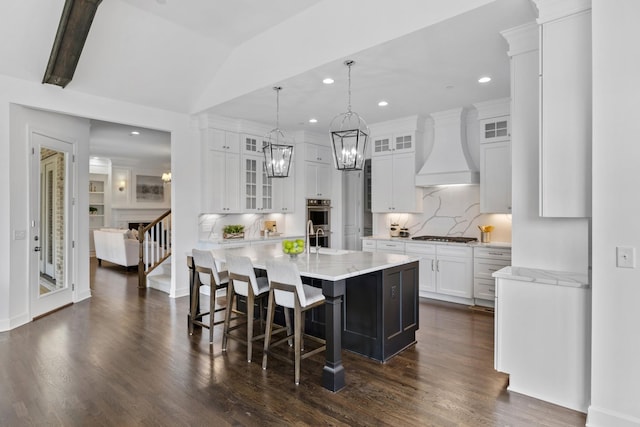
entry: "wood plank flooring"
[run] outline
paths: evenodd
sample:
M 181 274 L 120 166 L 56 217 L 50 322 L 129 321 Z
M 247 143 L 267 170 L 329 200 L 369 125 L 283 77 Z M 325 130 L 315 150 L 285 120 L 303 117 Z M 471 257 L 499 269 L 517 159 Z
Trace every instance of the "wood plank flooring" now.
M 343 353 L 347 387 L 338 393 L 331 393 L 320 386 L 323 358 L 320 354 L 302 362 L 301 385 L 295 387 L 293 379 L 293 366 L 270 358 L 267 371 L 261 369 L 261 348 L 254 348 L 254 363 L 247 364 L 245 347 L 230 340 L 228 353 L 221 353 L 221 329 L 216 329 L 214 352 L 210 354 L 207 330 L 188 336 L 187 328 L 188 298 L 171 299 L 159 291 L 149 290 L 138 296 L 137 274 L 105 262 L 99 269 L 92 261 L 93 297 L 9 332 L 0 333 L 0 426 L 233 426 L 304 425 L 420 426 L 582 426 L 586 415 L 505 390 L 508 377 L 493 370 L 493 316 L 456 305 L 423 300 L 420 305 L 420 326 L 417 344 L 384 365 L 347 352 Z

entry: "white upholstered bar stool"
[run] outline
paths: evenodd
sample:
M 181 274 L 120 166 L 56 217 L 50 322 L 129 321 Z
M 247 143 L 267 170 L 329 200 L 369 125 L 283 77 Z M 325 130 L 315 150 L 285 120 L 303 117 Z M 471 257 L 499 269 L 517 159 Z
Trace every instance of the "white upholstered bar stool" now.
M 226 263 L 229 275 L 229 284 L 227 292 L 227 306 L 225 320 L 222 350 L 226 352 L 227 346 L 227 339 L 230 338 L 247 344 L 247 361 L 251 362 L 253 342 L 264 337 L 264 334 L 254 336 L 253 332 L 254 320 L 254 304 L 257 300 L 259 308 L 259 317 L 262 325 L 263 321 L 263 302 L 269 291 L 269 285 L 266 277 L 256 277 L 253 265 L 249 257 L 241 256 L 227 255 L 226 256 Z M 246 299 L 246 339 L 230 332 L 240 327 L 245 323 L 235 323 L 232 327 L 230 324 L 234 300 L 237 295 L 243 295 Z
M 267 324 L 265 336 L 262 368 L 266 370 L 268 354 L 281 360 L 291 362 L 290 359 L 271 351 L 272 347 L 290 341 L 291 335 L 290 328 L 283 327 L 273 331 L 273 321 L 276 304 L 282 306 L 286 312 L 289 308 L 294 310 L 294 346 L 295 384 L 298 385 L 300 381 L 300 365 L 301 359 L 305 359 L 326 349 L 326 341 L 310 335 L 304 334 L 304 315 L 308 310 L 325 304 L 325 299 L 321 289 L 303 284 L 296 264 L 288 261 L 276 260 L 267 260 L 266 267 L 270 285 L 267 314 Z M 323 345 L 302 355 L 302 341 L 303 336 Z M 286 336 L 271 344 L 271 336 L 281 332 L 287 332 Z
M 210 346 L 213 346 L 213 326 L 225 323 L 223 319 L 215 322 L 215 313 L 226 310 L 226 306 L 222 307 L 216 309 L 216 294 L 218 290 L 227 288 L 229 280 L 227 270 L 219 270 L 212 252 L 207 250 L 192 249 L 192 253 L 194 273 L 194 285 L 192 290 L 191 307 L 191 312 L 189 330 L 190 335 L 193 334 L 195 324 L 209 329 L 209 340 Z M 209 287 L 209 311 L 197 314 L 200 294 L 201 285 Z M 203 323 L 202 318 L 209 314 L 209 324 Z

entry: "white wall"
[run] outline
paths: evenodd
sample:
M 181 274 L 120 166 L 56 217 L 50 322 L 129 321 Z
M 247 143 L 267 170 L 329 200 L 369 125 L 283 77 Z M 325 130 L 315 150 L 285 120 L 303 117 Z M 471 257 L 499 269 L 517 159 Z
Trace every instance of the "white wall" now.
M 10 169 L 10 144 L 17 144 L 16 151 L 21 151 L 23 142 L 10 139 L 11 122 L 9 110 L 12 103 L 70 115 L 139 126 L 171 132 L 172 152 L 172 169 L 181 172 L 175 173 L 172 183 L 172 195 L 174 218 L 174 254 L 186 253 L 197 243 L 197 216 L 200 209 L 200 167 L 197 148 L 197 134 L 191 134 L 188 116 L 83 94 L 66 89 L 0 76 L 0 169 L 5 181 L 11 183 L 28 182 L 28 169 Z M 12 228 L 28 229 L 28 218 L 18 219 L 25 224 L 10 223 L 14 204 L 21 205 L 25 196 L 9 190 L 12 186 L 4 186 L 0 191 L 0 199 L 8 201 L 0 211 L 0 292 L 0 331 L 19 326 L 23 321 L 14 319 L 15 315 L 29 310 L 23 297 L 28 282 L 27 270 L 22 266 L 11 265 L 12 247 Z M 188 276 L 183 257 L 175 256 L 172 263 L 173 277 L 172 296 L 188 294 Z M 78 280 L 88 282 L 88 270 L 81 275 Z M 88 169 L 88 163 L 77 167 Z M 87 244 L 85 257 L 89 256 Z M 24 148 L 23 156 L 29 155 Z
M 593 263 L 592 372 L 591 404 L 588 415 L 588 426 L 640 426 L 640 311 L 637 306 L 640 296 L 640 264 L 637 258 L 640 247 L 640 222 L 637 215 L 640 210 L 640 191 L 638 187 L 638 173 L 640 122 L 637 115 L 640 110 L 640 93 L 638 79 L 640 75 L 640 57 L 638 53 L 640 3 L 636 0 L 592 0 L 593 34 Z M 615 268 L 615 251 L 617 246 L 636 247 L 636 269 Z

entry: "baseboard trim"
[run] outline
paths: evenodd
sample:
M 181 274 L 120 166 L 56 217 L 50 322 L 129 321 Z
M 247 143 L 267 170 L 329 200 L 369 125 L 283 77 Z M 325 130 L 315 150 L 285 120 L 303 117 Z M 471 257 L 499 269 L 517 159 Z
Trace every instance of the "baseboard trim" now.
M 640 418 L 635 417 L 591 405 L 588 409 L 586 427 L 640 427 Z

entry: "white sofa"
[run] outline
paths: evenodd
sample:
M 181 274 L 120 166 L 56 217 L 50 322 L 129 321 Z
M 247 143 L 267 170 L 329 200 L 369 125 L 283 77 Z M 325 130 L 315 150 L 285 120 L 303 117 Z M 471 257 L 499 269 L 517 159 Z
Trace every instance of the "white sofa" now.
M 100 266 L 103 260 L 126 267 L 137 266 L 139 261 L 139 241 L 135 238 L 130 238 L 129 230 L 115 229 L 100 229 L 93 232 L 95 247 L 95 253 Z

